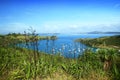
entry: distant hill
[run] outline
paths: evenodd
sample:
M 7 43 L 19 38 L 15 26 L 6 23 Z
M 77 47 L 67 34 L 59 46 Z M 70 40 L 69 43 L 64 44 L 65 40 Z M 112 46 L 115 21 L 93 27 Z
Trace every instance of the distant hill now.
M 94 31 L 92 32 L 86 32 L 89 34 L 120 34 L 120 32 L 102 32 L 98 31 Z

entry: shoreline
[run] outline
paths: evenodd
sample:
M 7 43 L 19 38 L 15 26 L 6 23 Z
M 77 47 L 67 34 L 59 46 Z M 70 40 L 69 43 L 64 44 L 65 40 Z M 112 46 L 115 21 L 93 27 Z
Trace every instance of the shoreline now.
M 115 35 L 117 36 L 111 36 L 107 37 L 109 36 L 106 37 L 94 38 L 86 38 L 82 39 L 81 38 L 79 39 L 74 40 L 77 42 L 80 42 L 84 44 L 92 47 L 101 48 L 111 48 L 118 49 L 119 51 L 120 47 L 120 35 Z

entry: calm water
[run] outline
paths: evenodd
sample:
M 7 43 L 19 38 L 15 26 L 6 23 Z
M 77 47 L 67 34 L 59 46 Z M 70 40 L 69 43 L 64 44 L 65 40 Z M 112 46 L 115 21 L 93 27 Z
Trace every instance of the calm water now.
M 85 50 L 86 49 L 91 47 L 89 47 L 81 43 L 74 42 L 75 39 L 82 38 L 96 38 L 106 36 L 112 36 L 116 34 L 57 34 L 56 36 L 59 38 L 53 42 L 52 40 L 46 41 L 48 40 L 45 40 L 39 41 L 39 50 L 45 52 L 49 54 L 56 54 L 61 53 L 59 54 L 65 57 L 74 58 L 75 58 L 82 54 Z M 39 35 L 46 36 L 52 36 L 52 34 L 41 34 Z M 91 48 L 91 49 L 96 50 L 95 48 Z

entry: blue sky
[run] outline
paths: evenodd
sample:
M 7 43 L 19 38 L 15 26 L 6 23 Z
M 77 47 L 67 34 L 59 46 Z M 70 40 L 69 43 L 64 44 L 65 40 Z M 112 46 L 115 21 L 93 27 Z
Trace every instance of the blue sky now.
M 26 30 L 31 26 L 39 33 L 78 33 L 83 32 L 100 31 L 104 31 L 102 32 L 109 31 L 119 31 L 120 29 L 120 0 L 0 0 L 0 33 L 19 32 L 23 33 L 25 29 Z

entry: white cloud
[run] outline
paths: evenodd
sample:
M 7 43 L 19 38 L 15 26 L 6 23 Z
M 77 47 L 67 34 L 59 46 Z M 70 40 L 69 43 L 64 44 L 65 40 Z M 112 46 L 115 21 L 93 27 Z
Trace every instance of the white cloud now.
M 9 23 L 5 25 L 1 25 L 0 27 L 2 27 L 2 29 L 1 33 L 7 33 L 18 32 L 23 33 L 24 31 L 25 30 L 29 28 L 29 26 L 23 23 L 15 22 L 13 23 Z
M 43 32 L 48 33 L 52 33 L 56 32 L 61 33 L 74 33 L 79 32 L 77 33 L 81 32 L 85 32 L 96 31 L 119 31 L 120 29 L 120 24 L 107 24 L 109 23 L 103 24 L 89 23 L 86 24 L 82 23 L 75 23 L 77 24 L 73 23 L 75 24 L 71 23 L 67 24 L 69 23 L 64 24 L 66 23 L 58 23 L 60 24 L 54 23 L 45 23 L 41 26 L 43 27 L 40 27 L 39 29 L 37 29 L 39 32 L 45 33 Z M 42 29 L 39 31 L 40 28 Z
M 35 24 L 37 25 L 26 24 L 18 22 L 10 23 L 7 24 L 2 26 L 1 24 L 0 28 L 1 26 L 1 31 L 0 33 L 5 33 L 14 32 L 18 32 L 22 33 L 26 30 L 29 29 L 30 25 L 35 31 L 36 29 L 37 33 L 76 33 L 83 32 L 98 31 L 105 31 L 103 32 L 108 31 L 118 31 L 120 30 L 120 26 L 119 22 L 118 24 L 114 23 L 116 24 L 110 23 L 112 24 L 108 23 L 110 24 L 106 23 L 106 24 L 90 23 L 84 23 L 80 22 L 82 23 L 75 22 L 69 23 L 71 22 L 56 22 L 58 21 L 54 22 L 54 21 L 52 22 L 47 22 L 40 25 Z

